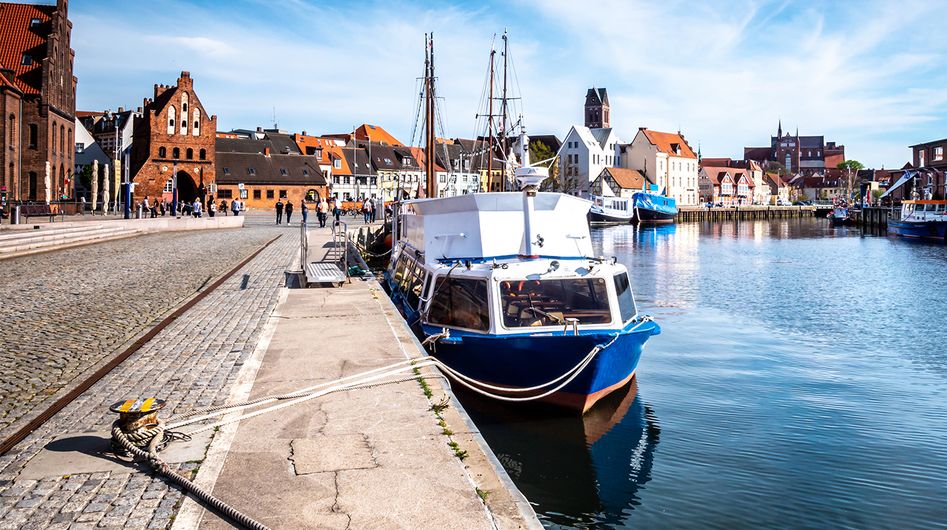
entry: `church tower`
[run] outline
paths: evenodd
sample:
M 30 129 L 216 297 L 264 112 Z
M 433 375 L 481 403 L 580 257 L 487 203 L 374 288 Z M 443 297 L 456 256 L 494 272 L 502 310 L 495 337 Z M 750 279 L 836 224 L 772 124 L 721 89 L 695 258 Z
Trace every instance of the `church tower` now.
M 593 87 L 588 90 L 585 105 L 585 126 L 589 128 L 610 128 L 610 110 L 606 88 L 601 88 L 597 89 Z

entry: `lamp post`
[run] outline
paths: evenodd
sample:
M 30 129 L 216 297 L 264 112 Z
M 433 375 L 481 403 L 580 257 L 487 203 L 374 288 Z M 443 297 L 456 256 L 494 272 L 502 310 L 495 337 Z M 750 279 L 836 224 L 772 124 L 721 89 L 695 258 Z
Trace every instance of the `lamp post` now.
M 177 165 L 175 161 L 172 167 L 172 211 L 174 216 L 177 217 L 178 207 L 178 190 L 177 169 Z
M 125 190 L 124 197 L 125 195 L 124 206 L 124 219 L 131 219 L 131 184 L 128 171 L 128 156 L 126 153 L 124 156 L 123 166 L 125 166 Z

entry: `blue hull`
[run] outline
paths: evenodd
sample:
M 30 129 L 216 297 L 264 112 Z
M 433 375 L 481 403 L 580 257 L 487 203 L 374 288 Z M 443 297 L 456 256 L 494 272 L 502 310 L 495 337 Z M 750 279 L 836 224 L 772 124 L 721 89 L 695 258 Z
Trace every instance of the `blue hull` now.
M 678 212 L 675 199 L 670 197 L 643 192 L 634 193 L 634 207 L 637 214 L 637 221 L 645 223 L 666 223 L 673 222 Z
M 947 222 L 933 221 L 935 222 L 909 222 L 888 220 L 888 232 L 892 234 L 907 238 L 924 239 L 942 242 L 947 242 Z

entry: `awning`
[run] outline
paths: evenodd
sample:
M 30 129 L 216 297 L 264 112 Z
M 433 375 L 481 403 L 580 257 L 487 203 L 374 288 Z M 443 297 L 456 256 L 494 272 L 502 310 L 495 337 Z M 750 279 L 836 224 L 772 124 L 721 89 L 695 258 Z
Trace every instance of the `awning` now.
M 915 177 L 918 174 L 915 172 L 905 171 L 904 175 L 892 186 L 887 189 L 880 197 L 879 199 L 883 199 L 908 181 Z

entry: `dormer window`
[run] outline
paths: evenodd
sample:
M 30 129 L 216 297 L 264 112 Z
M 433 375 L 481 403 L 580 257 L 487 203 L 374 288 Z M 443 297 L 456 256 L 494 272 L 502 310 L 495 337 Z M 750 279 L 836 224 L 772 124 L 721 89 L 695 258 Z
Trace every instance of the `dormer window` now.
M 255 168 L 251 167 L 248 167 L 247 170 L 248 174 L 251 175 L 255 175 L 256 173 Z
M 341 160 L 339 159 L 335 159 L 333 163 L 333 167 L 336 169 L 340 169 L 341 167 Z
M 33 63 L 33 59 L 31 55 L 26 53 L 23 53 L 21 61 L 21 65 L 32 65 Z
M 31 18 L 29 26 L 32 29 L 38 28 L 41 24 L 41 20 L 38 18 Z
M 228 167 L 224 167 L 223 169 L 223 173 L 226 175 L 230 175 L 231 173 L 230 168 Z
M 284 168 L 280 168 L 280 174 L 283 176 L 287 176 L 288 174 L 287 170 Z
M 305 176 L 309 176 L 309 172 L 308 169 L 303 169 L 302 174 Z
M 314 152 L 314 154 L 317 158 L 321 159 L 322 158 L 322 154 L 323 152 L 321 148 L 317 148 Z

